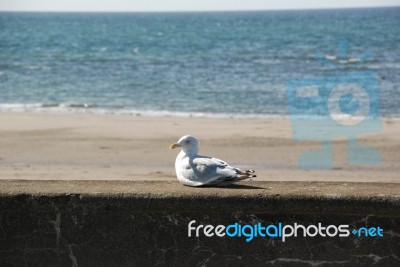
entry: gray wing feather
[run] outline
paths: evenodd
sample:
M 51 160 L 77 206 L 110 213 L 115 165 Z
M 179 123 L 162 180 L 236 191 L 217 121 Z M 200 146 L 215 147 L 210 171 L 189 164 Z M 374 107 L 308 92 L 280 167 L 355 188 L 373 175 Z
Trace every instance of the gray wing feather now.
M 197 157 L 192 160 L 191 164 L 193 164 L 192 168 L 194 172 L 198 179 L 198 181 L 204 184 L 217 184 L 231 180 L 233 180 L 237 177 L 237 173 L 235 169 L 227 164 L 227 163 L 221 160 L 215 158 L 203 157 Z

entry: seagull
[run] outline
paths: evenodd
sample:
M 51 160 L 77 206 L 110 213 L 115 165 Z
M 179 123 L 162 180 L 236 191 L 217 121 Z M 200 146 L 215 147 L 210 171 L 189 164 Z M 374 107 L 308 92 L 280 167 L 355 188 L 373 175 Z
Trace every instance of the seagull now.
M 179 147 L 181 151 L 176 158 L 175 165 L 176 174 L 178 179 L 183 185 L 196 187 L 201 186 L 226 186 L 236 182 L 257 176 L 253 174 L 256 171 L 252 170 L 247 170 L 243 171 L 238 168 L 232 167 L 225 162 L 219 159 L 206 156 L 198 155 L 199 147 L 199 141 L 194 137 L 189 135 L 185 135 L 176 143 L 171 145 L 169 149 L 173 149 Z

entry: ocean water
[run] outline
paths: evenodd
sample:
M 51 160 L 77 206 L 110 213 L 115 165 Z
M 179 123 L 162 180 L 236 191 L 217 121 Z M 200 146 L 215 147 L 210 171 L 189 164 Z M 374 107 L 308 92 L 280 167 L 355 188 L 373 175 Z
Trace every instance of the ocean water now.
M 0 13 L 0 111 L 117 113 L 124 114 L 187 115 L 280 116 L 289 114 L 286 87 L 288 80 L 329 75 L 338 71 L 323 63 L 317 56 L 322 54 L 328 58 L 341 53 L 338 45 L 341 40 L 348 40 L 347 56 L 357 61 L 368 51 L 373 56 L 355 64 L 338 64 L 340 71 L 371 71 L 376 73 L 380 99 L 380 111 L 385 116 L 400 116 L 400 8 L 373 9 L 243 12 L 191 13 Z

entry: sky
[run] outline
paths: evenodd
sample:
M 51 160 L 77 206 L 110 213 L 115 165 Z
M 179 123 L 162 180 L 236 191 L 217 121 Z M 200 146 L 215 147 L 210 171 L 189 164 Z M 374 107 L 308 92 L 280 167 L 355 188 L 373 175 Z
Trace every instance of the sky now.
M 154 11 L 225 11 L 248 10 L 270 10 L 293 9 L 349 8 L 356 7 L 400 6 L 400 0 L 299 0 L 225 0 L 0 0 L 0 11 L 75 11 L 79 12 L 84 11 L 123 11 L 127 12 Z

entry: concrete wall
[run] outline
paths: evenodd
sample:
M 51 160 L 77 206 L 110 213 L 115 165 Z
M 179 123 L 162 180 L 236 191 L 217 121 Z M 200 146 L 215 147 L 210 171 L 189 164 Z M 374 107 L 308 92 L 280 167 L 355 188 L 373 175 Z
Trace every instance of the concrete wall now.
M 245 183 L 228 188 L 188 188 L 176 182 L 83 181 L 28 181 L 0 180 L 0 266 L 201 266 L 308 266 L 400 266 L 400 184 L 297 182 L 259 182 Z M 245 238 L 215 237 L 187 237 L 188 224 L 192 219 L 203 224 L 257 223 L 261 222 L 267 224 L 281 222 L 286 224 L 301 223 L 305 225 L 320 223 L 327 225 L 349 224 L 353 227 L 364 227 L 379 226 L 384 229 L 384 237 L 360 237 L 356 236 L 323 238 L 319 237 L 296 237 L 283 242 L 278 238 L 256 238 L 247 244 Z

